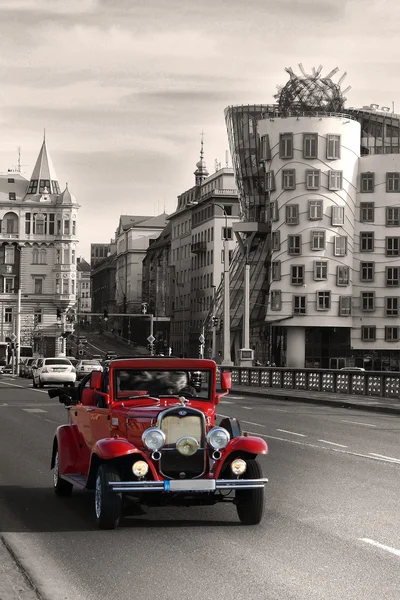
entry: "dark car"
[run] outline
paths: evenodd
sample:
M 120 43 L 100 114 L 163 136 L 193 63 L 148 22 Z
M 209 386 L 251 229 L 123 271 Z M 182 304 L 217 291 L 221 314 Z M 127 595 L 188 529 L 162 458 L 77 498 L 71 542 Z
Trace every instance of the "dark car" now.
M 51 463 L 55 493 L 61 496 L 69 496 L 75 487 L 94 491 L 94 512 L 100 529 L 111 529 L 117 526 L 123 510 L 122 495 L 145 506 L 180 506 L 213 505 L 219 502 L 231 502 L 235 504 L 240 521 L 248 526 L 261 522 L 264 509 L 264 489 L 267 481 L 256 456 L 269 453 L 266 442 L 258 437 L 243 435 L 238 420 L 224 417 L 217 426 L 216 419 L 216 408 L 221 399 L 231 388 L 231 374 L 225 370 L 221 375 L 221 393 L 217 393 L 216 384 L 217 364 L 212 360 L 157 358 L 151 357 L 113 360 L 105 364 L 103 372 L 91 372 L 76 389 L 50 390 L 50 396 L 60 395 L 60 401 L 74 409 L 68 411 L 69 423 L 57 428 L 54 438 Z M 196 391 L 192 377 L 193 372 L 201 374 L 201 386 Z

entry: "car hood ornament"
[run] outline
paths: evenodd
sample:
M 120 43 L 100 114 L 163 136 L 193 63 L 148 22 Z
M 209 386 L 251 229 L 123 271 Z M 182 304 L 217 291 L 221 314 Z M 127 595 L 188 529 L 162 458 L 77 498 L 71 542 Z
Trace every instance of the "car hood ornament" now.
M 184 396 L 180 396 L 179 399 L 180 402 L 182 406 L 184 406 L 189 402 Z

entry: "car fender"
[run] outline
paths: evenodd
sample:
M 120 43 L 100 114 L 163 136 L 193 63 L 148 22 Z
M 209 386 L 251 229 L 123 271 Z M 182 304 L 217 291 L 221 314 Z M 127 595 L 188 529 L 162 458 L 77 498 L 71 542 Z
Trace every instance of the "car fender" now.
M 149 466 L 149 468 L 155 480 L 159 479 L 158 475 L 151 460 L 139 449 L 126 439 L 124 438 L 104 438 L 95 443 L 92 449 L 92 464 L 93 462 L 93 455 L 102 461 L 108 461 L 113 459 L 126 457 L 131 455 L 136 454 L 138 459 L 144 460 Z
M 80 440 L 80 434 L 77 425 L 72 425 L 63 425 L 57 428 L 53 444 L 53 450 L 52 455 L 51 468 L 54 467 L 55 454 L 58 447 L 59 461 L 59 471 L 60 475 L 67 473 L 85 472 L 85 463 L 87 470 L 89 456 L 84 457 L 82 451 L 84 445 Z
M 254 436 L 242 436 L 231 439 L 223 453 L 222 459 L 217 462 L 215 466 L 214 476 L 217 478 L 227 462 L 234 458 L 243 455 L 249 458 L 254 458 L 258 455 L 264 454 L 264 455 L 268 454 L 268 446 L 264 439 Z

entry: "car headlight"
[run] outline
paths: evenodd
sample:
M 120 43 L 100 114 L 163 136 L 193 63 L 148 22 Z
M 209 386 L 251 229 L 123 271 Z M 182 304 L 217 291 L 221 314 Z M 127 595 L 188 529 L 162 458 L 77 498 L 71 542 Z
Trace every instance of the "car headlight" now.
M 165 443 L 166 438 L 164 433 L 160 429 L 156 428 L 148 428 L 142 435 L 142 441 L 145 446 L 150 450 L 155 451 L 160 449 Z
M 137 477 L 144 477 L 147 473 L 149 469 L 148 465 L 145 461 L 139 460 L 133 464 L 132 469 L 133 474 Z
M 221 427 L 213 427 L 208 433 L 206 437 L 208 443 L 213 449 L 218 450 L 224 449 L 228 445 L 230 438 L 230 434 L 225 428 Z
M 247 469 L 247 465 L 245 461 L 242 459 L 238 458 L 234 460 L 233 460 L 231 464 L 231 469 L 233 474 L 238 476 L 243 474 L 246 470 Z
M 182 455 L 187 456 L 191 456 L 199 449 L 199 443 L 194 437 L 188 436 L 187 437 L 183 437 L 178 440 L 176 444 L 176 448 Z

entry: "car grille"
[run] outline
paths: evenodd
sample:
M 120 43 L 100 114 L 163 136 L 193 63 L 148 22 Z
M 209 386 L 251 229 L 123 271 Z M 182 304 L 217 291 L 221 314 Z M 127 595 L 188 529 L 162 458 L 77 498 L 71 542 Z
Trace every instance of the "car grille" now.
M 159 416 L 159 426 L 166 436 L 166 442 L 161 452 L 160 467 L 160 471 L 164 476 L 172 479 L 179 478 L 189 479 L 201 476 L 205 470 L 205 421 L 203 413 L 199 411 L 181 406 L 176 408 L 167 410 Z M 191 456 L 185 456 L 179 453 L 176 449 L 176 442 L 181 438 L 187 436 L 193 437 L 199 442 L 199 449 Z

